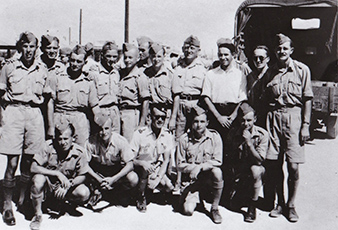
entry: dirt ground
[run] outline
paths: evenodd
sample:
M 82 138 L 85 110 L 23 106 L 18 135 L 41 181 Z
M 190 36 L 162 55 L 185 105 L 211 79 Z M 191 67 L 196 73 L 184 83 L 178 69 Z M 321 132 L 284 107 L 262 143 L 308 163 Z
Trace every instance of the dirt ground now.
M 141 213 L 136 210 L 135 206 L 130 206 L 126 208 L 119 206 L 112 206 L 96 212 L 81 207 L 77 209 L 84 215 L 80 217 L 74 217 L 67 214 L 56 220 L 50 219 L 48 214 L 44 214 L 41 229 L 51 230 L 66 229 L 80 229 L 84 230 L 91 229 L 145 229 L 149 230 L 154 229 L 183 229 L 187 230 L 192 229 L 248 229 L 252 230 L 265 229 L 283 230 L 281 229 L 314 230 L 318 229 L 325 230 L 333 230 L 338 229 L 338 197 L 337 193 L 338 185 L 338 138 L 334 140 L 326 138 L 323 133 L 317 132 L 315 139 L 306 145 L 306 163 L 300 167 L 300 185 L 296 202 L 296 206 L 300 219 L 297 223 L 289 223 L 285 217 L 280 217 L 276 219 L 270 218 L 267 211 L 257 210 L 257 220 L 253 223 L 247 223 L 243 221 L 243 214 L 220 207 L 220 212 L 223 218 L 223 223 L 219 225 L 215 225 L 205 213 L 197 211 L 190 217 L 184 216 L 177 212 L 174 213 L 172 205 L 164 205 L 149 203 L 147 213 Z M 0 220 L 0 229 L 29 229 L 29 223 L 20 212 L 15 212 L 17 224 L 12 227 L 7 226 Z M 6 158 L 0 154 L 0 178 L 3 178 L 6 162 Z M 100 202 L 97 208 L 105 206 L 108 203 Z M 206 210 L 210 210 L 210 204 L 205 203 Z M 241 210 L 245 211 L 246 207 Z

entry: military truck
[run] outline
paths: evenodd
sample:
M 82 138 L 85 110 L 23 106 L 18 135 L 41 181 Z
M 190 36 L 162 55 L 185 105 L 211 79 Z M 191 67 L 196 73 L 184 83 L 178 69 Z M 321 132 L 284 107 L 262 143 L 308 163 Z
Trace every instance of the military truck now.
M 332 138 L 336 137 L 338 133 L 338 75 L 337 64 L 338 60 L 337 37 L 337 0 L 247 0 L 240 5 L 236 13 L 235 20 L 235 43 L 239 53 L 240 62 L 249 60 L 248 64 L 252 67 L 251 55 L 255 46 L 260 44 L 268 46 L 273 52 L 273 41 L 277 33 L 283 33 L 290 37 L 293 41 L 295 49 L 293 54 L 293 58 L 302 62 L 309 66 L 311 71 L 314 96 L 312 104 L 312 120 L 311 125 L 314 129 L 320 123 L 325 124 L 328 136 Z M 271 55 L 271 63 L 276 61 L 275 55 Z

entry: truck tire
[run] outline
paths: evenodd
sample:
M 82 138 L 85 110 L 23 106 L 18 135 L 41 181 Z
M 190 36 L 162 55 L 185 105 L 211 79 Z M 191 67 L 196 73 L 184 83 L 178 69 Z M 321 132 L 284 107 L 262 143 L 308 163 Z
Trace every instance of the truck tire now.
M 335 139 L 338 134 L 338 117 L 336 116 L 328 116 L 327 125 L 327 134 L 329 137 Z

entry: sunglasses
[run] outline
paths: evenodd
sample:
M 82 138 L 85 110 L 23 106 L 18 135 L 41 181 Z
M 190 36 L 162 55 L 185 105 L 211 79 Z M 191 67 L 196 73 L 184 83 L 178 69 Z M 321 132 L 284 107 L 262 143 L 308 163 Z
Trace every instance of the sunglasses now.
M 254 56 L 254 61 L 260 60 L 258 61 L 263 61 L 268 57 L 260 56 Z
M 164 115 L 153 115 L 154 119 L 159 120 L 160 119 L 165 120 L 166 118 L 166 116 Z

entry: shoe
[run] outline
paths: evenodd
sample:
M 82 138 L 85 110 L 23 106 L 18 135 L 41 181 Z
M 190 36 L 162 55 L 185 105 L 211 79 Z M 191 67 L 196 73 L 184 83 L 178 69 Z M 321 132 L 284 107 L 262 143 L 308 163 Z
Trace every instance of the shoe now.
M 245 216 L 244 221 L 246 222 L 253 223 L 255 221 L 256 217 L 256 208 L 254 206 L 250 206 L 249 205 L 248 210 Z
M 93 209 L 94 205 L 95 207 L 97 203 L 102 199 L 102 195 L 100 191 L 96 189 L 91 196 L 89 200 L 86 205 L 90 208 Z
M 30 229 L 33 230 L 39 230 L 40 228 L 40 227 L 42 220 L 42 215 L 35 215 L 32 220 L 30 224 Z
M 12 209 L 7 209 L 9 210 L 5 210 L 3 213 L 3 216 L 2 216 L 4 223 L 8 225 L 9 226 L 14 226 L 16 223 L 14 215 Z
M 139 212 L 144 213 L 145 213 L 147 209 L 147 205 L 145 196 L 143 194 L 140 199 L 136 200 L 136 207 Z
M 296 207 L 290 207 L 288 208 L 287 219 L 291 222 L 297 222 L 299 220 L 299 216 L 298 216 L 296 211 L 295 208 Z
M 278 204 L 276 207 L 277 208 L 275 208 L 270 212 L 269 216 L 275 218 L 276 218 L 282 215 L 283 213 L 283 208 L 284 210 L 283 206 L 282 206 Z
M 218 209 L 211 209 L 211 215 L 212 221 L 216 224 L 221 224 L 222 222 L 222 215 L 221 217 L 220 213 Z

